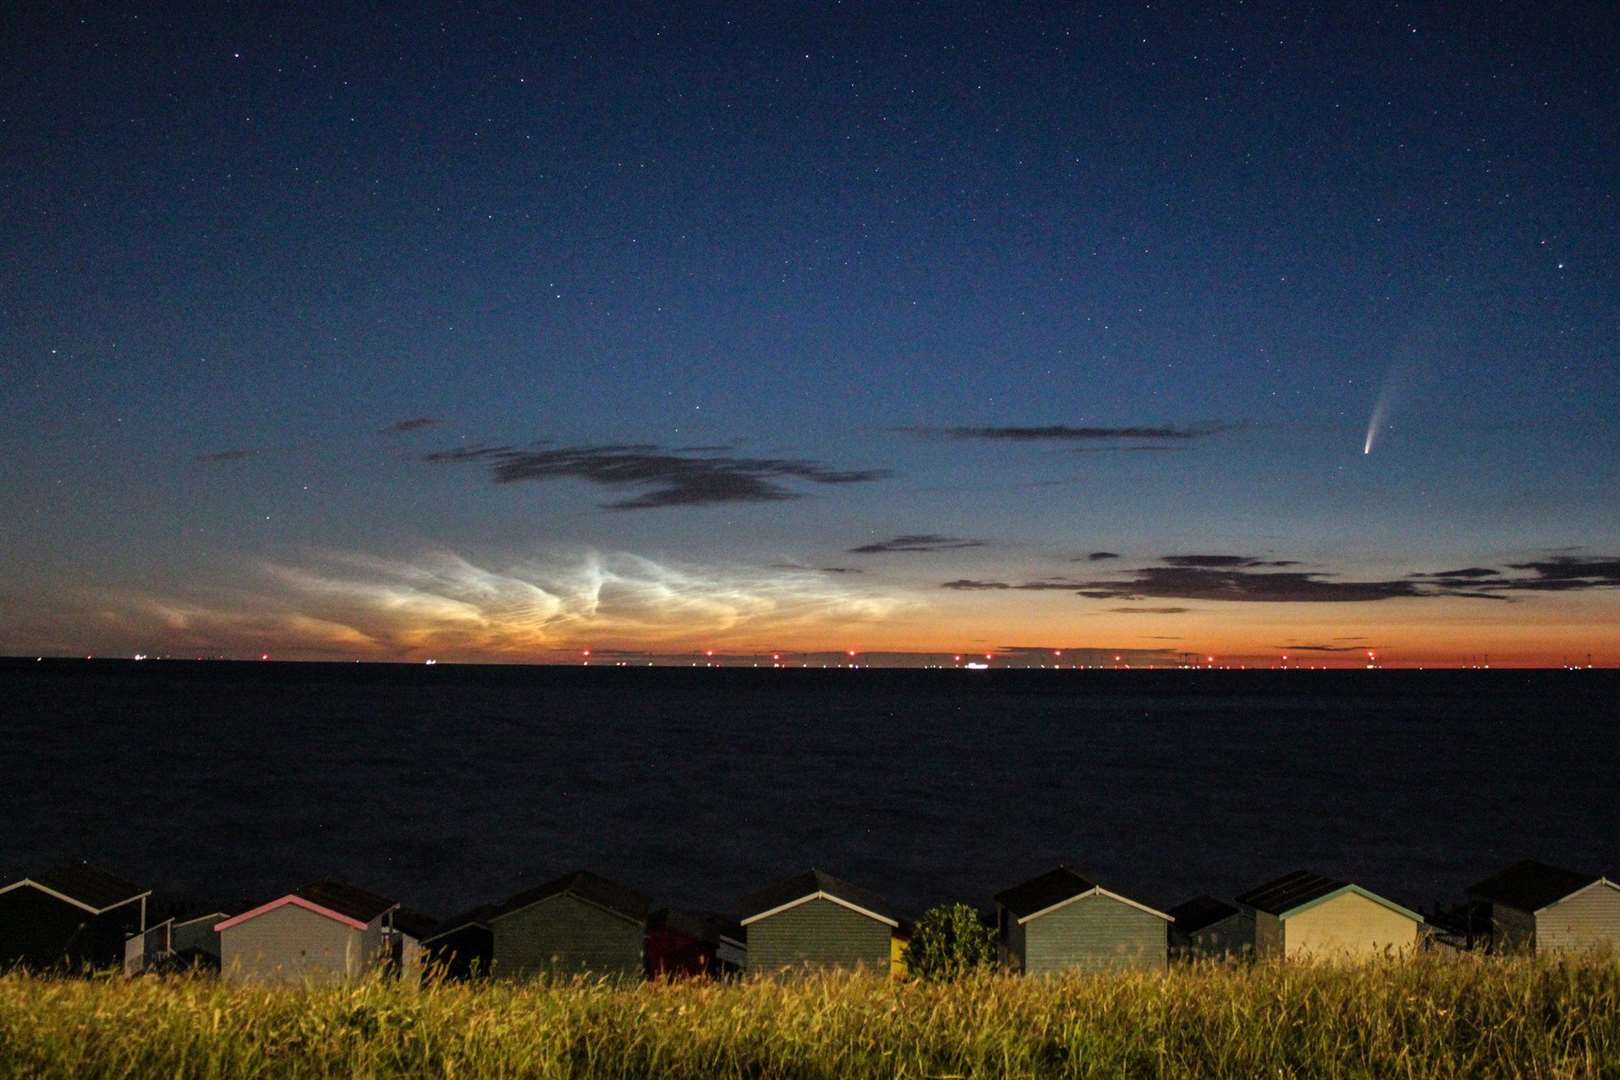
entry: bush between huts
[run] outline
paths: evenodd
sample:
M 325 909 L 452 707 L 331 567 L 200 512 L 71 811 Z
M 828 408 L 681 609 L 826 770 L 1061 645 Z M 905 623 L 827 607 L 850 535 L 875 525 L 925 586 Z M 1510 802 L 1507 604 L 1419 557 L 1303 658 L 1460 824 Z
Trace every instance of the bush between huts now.
M 905 963 L 909 973 L 928 981 L 953 981 L 975 971 L 991 967 L 995 963 L 996 949 L 993 928 L 986 925 L 977 911 L 967 904 L 957 903 L 931 908 L 917 921 L 910 941 L 905 950 Z

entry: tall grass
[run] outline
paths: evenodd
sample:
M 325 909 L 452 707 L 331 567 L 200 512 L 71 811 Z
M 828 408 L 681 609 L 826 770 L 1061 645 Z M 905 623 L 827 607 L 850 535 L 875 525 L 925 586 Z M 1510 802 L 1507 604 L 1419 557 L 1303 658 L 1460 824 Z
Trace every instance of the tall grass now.
M 1179 969 L 1168 974 L 1032 979 L 987 974 L 953 984 L 924 984 L 854 974 L 620 987 L 584 983 L 441 985 L 418 991 L 376 980 L 347 988 L 243 988 L 195 978 L 60 980 L 16 974 L 0 977 L 0 1075 L 357 1076 L 361 1075 L 706 1077 L 1014 1076 L 1620 1076 L 1620 962 L 1613 958 L 1558 960 L 1422 957 L 1347 967 L 1268 965 Z

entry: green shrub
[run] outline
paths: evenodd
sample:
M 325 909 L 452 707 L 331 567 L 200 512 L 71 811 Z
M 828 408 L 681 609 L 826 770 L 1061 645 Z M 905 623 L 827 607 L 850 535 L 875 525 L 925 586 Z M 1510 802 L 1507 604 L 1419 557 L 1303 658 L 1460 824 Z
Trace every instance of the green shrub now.
M 993 965 L 997 956 L 994 932 L 971 906 L 961 903 L 933 907 L 917 921 L 912 937 L 905 950 L 905 963 L 909 973 L 929 981 L 952 981 L 979 969 Z

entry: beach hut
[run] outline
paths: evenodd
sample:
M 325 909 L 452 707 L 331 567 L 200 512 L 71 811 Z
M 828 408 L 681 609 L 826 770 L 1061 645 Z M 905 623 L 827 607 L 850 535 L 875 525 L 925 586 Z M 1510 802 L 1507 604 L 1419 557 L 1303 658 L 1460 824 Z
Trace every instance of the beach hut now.
M 167 966 L 173 955 L 172 934 L 174 920 L 171 916 L 125 939 L 123 969 L 125 976 L 134 976 L 148 972 L 157 971 Z
M 1470 887 L 1469 895 L 1491 905 L 1492 948 L 1498 951 L 1570 951 L 1606 947 L 1620 951 L 1620 885 L 1602 876 L 1559 868 L 1525 859 Z
M 1351 958 L 1411 951 L 1417 946 L 1424 919 L 1417 913 L 1357 885 L 1301 870 L 1282 876 L 1235 898 L 1240 907 L 1254 919 L 1254 944 L 1256 957 L 1297 959 L 1304 958 L 1329 959 Z
M 494 905 L 482 905 L 446 920 L 421 940 L 425 963 L 432 969 L 442 971 L 445 978 L 460 980 L 489 975 L 493 957 L 493 937 L 489 921 L 500 909 Z
M 736 920 L 719 913 L 686 911 L 665 908 L 655 912 L 649 918 L 646 940 L 646 970 L 649 978 L 720 977 L 740 973 L 746 963 L 746 933 Z
M 586 871 L 578 871 L 511 897 L 490 920 L 493 955 L 492 971 L 498 976 L 519 978 L 537 975 L 588 974 L 618 979 L 641 979 L 644 975 L 644 941 L 649 904 L 645 896 L 626 886 Z
M 151 892 L 99 868 L 75 863 L 19 879 L 0 887 L 0 967 L 20 965 L 37 970 L 121 967 L 125 960 L 127 939 L 146 932 L 146 906 Z
M 1174 920 L 1170 930 L 1171 956 L 1180 959 L 1214 959 L 1252 955 L 1254 942 L 1254 918 L 1236 906 L 1206 895 L 1201 895 L 1169 909 L 1168 913 Z
M 902 928 L 901 918 L 883 899 L 868 891 L 814 869 L 778 881 L 746 897 L 740 904 L 740 922 L 747 932 L 747 969 L 751 971 L 776 971 L 803 966 L 826 968 L 860 968 L 886 973 L 893 967 L 894 937 Z
M 398 902 L 342 882 L 323 880 L 215 924 L 219 935 L 222 976 L 229 981 L 256 982 L 353 981 L 387 962 L 393 930 L 391 919 Z
M 896 978 L 903 978 L 909 974 L 909 966 L 907 960 L 907 951 L 910 945 L 914 930 L 914 924 L 908 920 L 900 920 L 900 924 L 892 933 L 890 943 L 889 974 Z
M 1074 869 L 1064 865 L 996 895 L 998 936 L 1002 963 L 1016 973 L 1047 974 L 1068 971 L 1163 970 L 1166 965 L 1170 915 L 1105 888 Z
M 1425 948 L 1459 953 L 1487 949 L 1491 943 L 1492 905 L 1484 901 L 1474 899 L 1443 907 L 1437 903 L 1425 917 L 1421 942 Z
M 175 920 L 172 929 L 172 946 L 174 959 L 182 966 L 188 968 L 210 968 L 217 971 L 220 966 L 220 936 L 216 926 L 230 916 L 225 911 L 214 911 Z
M 433 916 L 400 905 L 391 916 L 393 932 L 387 942 L 389 962 L 402 980 L 410 984 L 419 984 L 425 971 L 427 955 L 423 942 L 436 932 L 439 923 Z

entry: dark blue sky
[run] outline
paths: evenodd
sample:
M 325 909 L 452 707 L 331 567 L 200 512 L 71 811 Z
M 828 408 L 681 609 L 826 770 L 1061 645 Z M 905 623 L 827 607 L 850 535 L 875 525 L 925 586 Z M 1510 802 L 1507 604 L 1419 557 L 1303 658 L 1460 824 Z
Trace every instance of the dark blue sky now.
M 0 651 L 546 658 L 594 644 L 643 651 L 857 648 L 895 652 L 1032 646 L 1270 654 L 1289 645 L 1331 656 L 1372 643 L 1432 663 L 1486 651 L 1554 664 L 1568 651 L 1620 653 L 1616 636 L 1620 266 L 1620 94 L 1611 4 L 1364 5 L 802 6 L 311 10 L 43 7 L 10 13 L 0 37 L 0 455 Z

